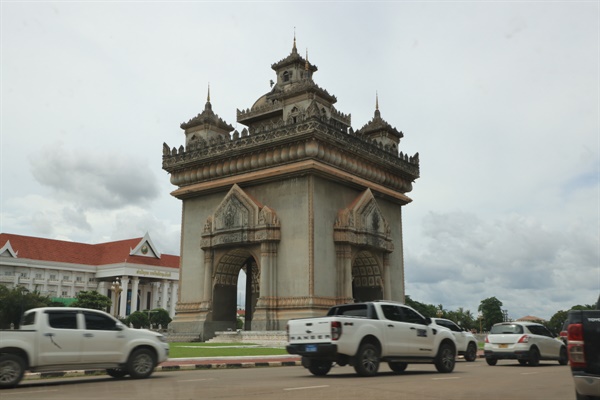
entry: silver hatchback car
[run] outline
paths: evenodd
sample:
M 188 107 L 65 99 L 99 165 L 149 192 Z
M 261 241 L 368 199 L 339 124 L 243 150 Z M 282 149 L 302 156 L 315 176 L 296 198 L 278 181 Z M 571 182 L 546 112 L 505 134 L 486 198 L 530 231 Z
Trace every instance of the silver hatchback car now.
M 487 364 L 492 366 L 496 364 L 499 359 L 516 359 L 522 365 L 538 366 L 541 360 L 556 360 L 562 365 L 566 365 L 568 361 L 567 349 L 563 342 L 555 337 L 546 327 L 538 323 L 524 322 L 505 322 L 503 323 L 495 324 L 486 338 L 484 348 L 484 354 Z

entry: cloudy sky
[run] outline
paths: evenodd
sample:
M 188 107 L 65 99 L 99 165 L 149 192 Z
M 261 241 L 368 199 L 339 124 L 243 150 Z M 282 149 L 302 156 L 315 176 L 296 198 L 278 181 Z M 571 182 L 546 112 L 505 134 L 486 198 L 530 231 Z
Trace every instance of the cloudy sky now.
M 404 209 L 406 292 L 415 300 L 455 309 L 462 306 L 476 314 L 481 299 L 496 296 L 513 319 L 532 314 L 544 318 L 577 304 L 592 304 L 600 292 L 599 4 L 595 2 L 463 2 L 444 1 L 424 2 L 135 2 L 1 2 L 1 143 L 0 228 L 1 232 L 93 243 L 143 236 L 147 231 L 163 253 L 179 254 L 180 202 L 169 194 L 175 189 L 162 167 L 162 143 L 178 148 L 185 140 L 179 124 L 202 112 L 210 82 L 212 110 L 236 128 L 236 108 L 245 109 L 269 89 L 269 80 L 276 77 L 269 66 L 290 54 L 295 30 L 299 51 L 319 67 L 314 81 L 338 98 L 337 110 L 351 115 L 354 130 L 372 119 L 377 91 L 382 117 L 405 134 L 399 150 L 420 154 L 421 174 L 409 196 L 415 200 Z

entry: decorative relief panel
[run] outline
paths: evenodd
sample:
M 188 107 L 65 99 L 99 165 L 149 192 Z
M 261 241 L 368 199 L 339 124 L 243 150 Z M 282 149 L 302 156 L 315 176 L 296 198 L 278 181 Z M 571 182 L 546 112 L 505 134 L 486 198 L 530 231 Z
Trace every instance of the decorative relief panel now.
M 238 185 L 234 184 L 221 203 L 216 209 L 213 215 L 207 218 L 201 240 L 201 245 L 203 249 L 222 246 L 234 246 L 242 244 L 258 243 L 266 241 L 280 241 L 280 222 L 274 210 L 257 202 L 245 193 Z
M 338 216 L 334 225 L 334 241 L 337 243 L 345 243 L 362 246 L 366 246 L 388 252 L 393 251 L 393 245 L 391 237 L 391 230 L 380 209 L 370 189 L 367 189 L 352 202 L 348 207 L 343 209 L 338 212 Z

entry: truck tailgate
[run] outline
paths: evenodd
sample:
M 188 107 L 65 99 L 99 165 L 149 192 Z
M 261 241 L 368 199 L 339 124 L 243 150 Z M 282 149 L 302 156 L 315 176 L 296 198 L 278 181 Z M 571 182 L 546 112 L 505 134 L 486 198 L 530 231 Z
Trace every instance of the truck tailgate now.
M 290 344 L 317 343 L 330 343 L 332 339 L 331 336 L 331 326 L 332 318 L 325 317 L 323 318 L 297 319 L 288 321 L 288 339 Z

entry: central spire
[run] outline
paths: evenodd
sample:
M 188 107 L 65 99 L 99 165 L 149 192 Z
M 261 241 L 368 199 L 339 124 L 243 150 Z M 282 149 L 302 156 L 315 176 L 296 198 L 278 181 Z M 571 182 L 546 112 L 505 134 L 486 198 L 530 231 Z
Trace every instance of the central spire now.
M 296 39 L 296 35 L 295 28 L 294 26 L 294 31 L 293 44 L 292 53 L 297 54 Z

